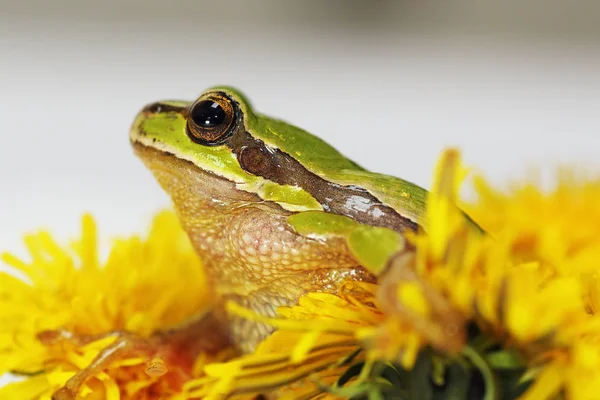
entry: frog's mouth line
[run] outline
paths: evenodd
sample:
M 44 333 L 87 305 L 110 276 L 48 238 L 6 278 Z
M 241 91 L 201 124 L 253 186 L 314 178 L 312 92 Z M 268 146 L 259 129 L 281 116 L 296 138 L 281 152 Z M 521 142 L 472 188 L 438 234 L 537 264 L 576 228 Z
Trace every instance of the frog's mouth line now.
M 149 169 L 153 172 L 158 169 L 165 170 L 165 172 L 172 171 L 181 171 L 182 168 L 194 168 L 197 175 L 210 175 L 211 179 L 217 179 L 225 183 L 230 181 L 209 171 L 202 170 L 189 161 L 179 158 L 173 153 L 166 150 L 148 146 L 139 140 L 137 139 L 131 139 L 130 142 L 135 154 L 140 158 Z
M 148 146 L 138 141 L 130 140 L 135 153 L 151 171 L 165 191 L 170 194 L 176 191 L 186 190 L 190 197 L 205 198 L 210 201 L 240 201 L 248 203 L 264 203 L 265 201 L 256 194 L 239 190 L 234 182 L 198 167 L 190 161 L 179 158 L 167 151 Z

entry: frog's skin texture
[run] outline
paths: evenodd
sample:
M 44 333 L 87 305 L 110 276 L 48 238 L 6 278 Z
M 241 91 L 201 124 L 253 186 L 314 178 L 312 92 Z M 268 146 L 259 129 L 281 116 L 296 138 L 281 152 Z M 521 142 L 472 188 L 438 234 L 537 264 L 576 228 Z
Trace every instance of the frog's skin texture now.
M 313 135 L 291 125 L 256 113 L 242 94 L 231 88 L 221 87 L 208 90 L 196 102 L 168 101 L 149 104 L 138 115 L 131 130 L 130 139 L 135 151 L 172 199 L 183 226 L 204 263 L 216 293 L 224 300 L 233 300 L 264 315 L 273 316 L 277 307 L 296 304 L 300 296 L 311 291 L 335 292 L 345 279 L 376 281 L 376 274 L 391 257 L 403 249 L 402 233 L 415 228 L 424 208 L 425 190 L 397 178 L 368 172 Z M 194 109 L 204 98 L 222 104 L 232 124 L 227 134 L 210 143 L 194 137 Z M 251 351 L 271 330 L 265 326 L 233 318 L 228 320 L 232 341 L 245 351 Z

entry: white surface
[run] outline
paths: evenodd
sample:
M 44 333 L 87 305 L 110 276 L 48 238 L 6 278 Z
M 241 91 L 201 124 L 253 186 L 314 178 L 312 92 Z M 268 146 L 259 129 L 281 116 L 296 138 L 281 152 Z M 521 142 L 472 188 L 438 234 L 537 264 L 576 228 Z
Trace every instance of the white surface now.
M 51 227 L 62 239 L 77 232 L 81 212 L 89 210 L 99 217 L 103 235 L 140 231 L 152 213 L 169 201 L 128 147 L 127 132 L 135 114 L 146 102 L 166 98 L 194 99 L 205 87 L 223 83 L 234 85 L 247 92 L 259 110 L 288 120 L 325 138 L 360 163 L 372 169 L 398 175 L 427 186 L 435 160 L 445 145 L 460 145 L 467 160 L 499 183 L 520 175 L 530 166 L 538 166 L 543 173 L 552 172 L 558 163 L 572 163 L 600 173 L 600 113 L 600 7 L 597 2 L 547 0 L 522 3 L 471 1 L 420 2 L 336 1 L 120 1 L 0 1 L 0 248 L 22 251 L 20 233 L 42 226 Z
M 318 134 L 367 167 L 428 185 L 435 160 L 444 145 L 460 145 L 467 160 L 499 182 L 518 175 L 531 165 L 550 171 L 557 162 L 573 162 L 600 168 L 595 156 L 600 146 L 600 72 L 599 7 L 588 1 L 572 7 L 558 1 L 534 2 L 527 8 L 468 2 L 427 3 L 335 1 L 283 2 L 271 1 L 245 2 L 141 1 L 118 2 L 36 1 L 0 4 L 0 114 L 2 142 L 0 149 L 0 248 L 19 248 L 21 232 L 44 225 L 63 235 L 77 231 L 79 214 L 88 209 L 98 216 L 105 233 L 139 231 L 151 213 L 169 201 L 130 150 L 126 136 L 133 116 L 144 103 L 165 98 L 193 99 L 206 87 L 222 83 L 232 84 L 247 92 L 259 110 L 288 120 Z

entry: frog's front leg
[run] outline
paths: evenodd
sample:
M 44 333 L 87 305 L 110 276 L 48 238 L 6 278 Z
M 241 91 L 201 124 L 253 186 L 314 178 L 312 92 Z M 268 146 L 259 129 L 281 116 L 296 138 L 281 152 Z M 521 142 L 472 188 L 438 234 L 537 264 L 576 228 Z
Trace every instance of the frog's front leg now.
M 167 373 L 170 364 L 175 364 L 184 370 L 191 371 L 194 361 L 198 354 L 203 353 L 215 354 L 231 346 L 230 335 L 224 310 L 220 308 L 205 313 L 168 330 L 157 332 L 147 339 L 127 331 L 115 331 L 101 335 L 93 336 L 81 336 L 63 331 L 48 331 L 41 334 L 39 339 L 46 344 L 53 344 L 59 341 L 69 341 L 76 345 L 82 345 L 105 337 L 116 336 L 115 341 L 101 351 L 89 365 L 78 372 L 67 381 L 63 387 L 56 391 L 52 397 L 53 400 L 74 400 L 80 389 L 87 379 L 94 376 L 111 365 L 116 361 L 131 357 L 142 357 L 148 360 L 146 371 L 149 375 L 159 376 Z M 156 358 L 165 362 L 153 362 Z

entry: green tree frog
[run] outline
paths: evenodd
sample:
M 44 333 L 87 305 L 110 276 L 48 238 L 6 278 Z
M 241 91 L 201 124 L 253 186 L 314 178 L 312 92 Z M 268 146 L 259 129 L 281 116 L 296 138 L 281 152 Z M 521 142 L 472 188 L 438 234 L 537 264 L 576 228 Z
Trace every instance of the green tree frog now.
M 335 292 L 347 279 L 374 282 L 393 257 L 407 248 L 402 234 L 418 229 L 425 206 L 426 190 L 399 178 L 367 171 L 322 140 L 300 128 L 256 112 L 243 94 L 232 87 L 215 87 L 206 91 L 195 101 L 160 101 L 145 106 L 134 120 L 129 137 L 134 150 L 172 199 L 181 223 L 205 267 L 219 304 L 232 300 L 265 316 L 275 316 L 277 307 L 294 305 L 303 294 L 316 291 Z M 103 351 L 91 365 L 74 376 L 55 394 L 54 399 L 73 399 L 84 381 L 124 352 L 151 354 L 150 349 L 177 342 L 194 351 L 212 351 L 231 344 L 246 353 L 272 332 L 269 326 L 228 315 L 223 306 L 217 306 L 201 317 L 172 331 L 157 334 L 154 342 L 146 342 L 121 331 L 119 340 Z
M 137 116 L 130 132 L 130 140 L 136 153 L 153 173 L 163 188 L 170 194 L 182 224 L 205 265 L 218 295 L 226 299 L 236 301 L 262 314 L 273 316 L 278 306 L 295 304 L 300 296 L 310 291 L 334 291 L 347 278 L 373 281 L 391 257 L 404 248 L 403 232 L 416 229 L 424 209 L 425 191 L 418 186 L 395 177 L 369 172 L 314 135 L 292 125 L 256 112 L 242 93 L 230 87 L 216 87 L 206 91 L 193 103 L 182 101 L 162 101 L 147 105 Z M 252 329 L 239 322 L 232 325 L 232 338 L 237 345 L 249 350 L 268 333 L 267 328 L 258 324 Z

